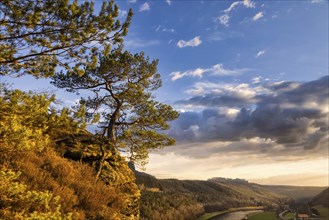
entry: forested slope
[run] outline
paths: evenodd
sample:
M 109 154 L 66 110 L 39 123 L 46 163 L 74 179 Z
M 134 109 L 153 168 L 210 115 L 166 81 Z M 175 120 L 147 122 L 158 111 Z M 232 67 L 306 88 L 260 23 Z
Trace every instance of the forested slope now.
M 324 190 L 314 197 L 311 201 L 311 205 L 313 206 L 317 206 L 317 205 L 325 207 L 328 207 L 329 209 L 329 188 L 328 188 Z
M 265 189 L 261 185 L 249 183 L 245 181 L 219 178 L 214 178 L 207 181 L 195 180 L 158 179 L 148 174 L 135 171 L 137 184 L 141 187 L 142 191 L 141 204 L 141 215 L 142 219 L 193 219 L 205 212 L 211 212 L 223 210 L 236 207 L 261 206 L 269 208 L 278 204 L 291 201 L 287 196 L 277 194 Z
M 295 186 L 275 185 L 264 185 L 263 187 L 267 189 L 276 193 L 283 194 L 288 196 L 298 202 L 308 202 L 315 196 L 325 189 L 326 187 L 306 186 Z

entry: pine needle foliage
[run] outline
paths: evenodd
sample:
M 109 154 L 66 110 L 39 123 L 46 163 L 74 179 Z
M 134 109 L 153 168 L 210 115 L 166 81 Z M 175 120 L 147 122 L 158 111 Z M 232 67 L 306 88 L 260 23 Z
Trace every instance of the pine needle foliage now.
M 38 77 L 48 77 L 53 75 L 58 71 L 58 67 L 63 70 L 67 71 L 71 74 L 76 74 L 83 75 L 86 68 L 94 67 L 97 62 L 98 55 L 102 50 L 105 54 L 112 45 L 121 44 L 124 36 L 128 33 L 128 28 L 131 22 L 132 12 L 130 9 L 125 21 L 120 21 L 119 16 L 119 7 L 112 1 L 104 1 L 100 10 L 96 13 L 94 9 L 94 1 L 44 0 L 39 0 L 35 1 L 27 0 L 2 0 L 0 3 L 0 75 L 12 75 L 17 76 L 28 74 Z

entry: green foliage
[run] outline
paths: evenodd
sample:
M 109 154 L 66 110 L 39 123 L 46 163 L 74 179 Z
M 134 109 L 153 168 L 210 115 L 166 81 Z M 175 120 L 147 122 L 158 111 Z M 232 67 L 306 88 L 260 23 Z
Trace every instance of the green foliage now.
M 152 92 L 161 86 L 161 81 L 160 76 L 157 72 L 157 61 L 149 61 L 149 58 L 145 58 L 144 53 L 132 54 L 119 47 L 106 56 L 101 56 L 97 67 L 92 69 L 87 70 L 83 76 L 73 75 L 66 73 L 62 73 L 54 76 L 52 82 L 56 87 L 65 88 L 71 92 L 77 92 L 81 90 L 85 90 L 93 92 L 87 99 L 80 100 L 87 107 L 87 117 L 90 121 L 96 117 L 100 119 L 99 126 L 100 130 L 99 134 L 108 139 L 108 144 L 102 151 L 108 151 L 114 147 L 126 150 L 131 161 L 144 165 L 148 156 L 149 149 L 155 149 L 174 144 L 175 140 L 158 131 L 169 129 L 168 121 L 178 118 L 178 113 L 169 106 L 153 100 Z M 98 117 L 100 112 L 103 117 Z
M 83 129 L 84 125 L 81 121 L 77 113 L 75 121 L 69 116 L 74 114 L 67 109 L 64 109 L 58 113 L 55 109 L 49 106 L 55 101 L 55 97 L 53 95 L 43 94 L 35 94 L 31 92 L 27 93 L 17 90 L 9 90 L 4 85 L 0 85 L 1 92 L 0 97 L 0 141 L 1 147 L 0 151 L 5 153 L 29 150 L 34 150 L 41 151 L 51 143 L 51 139 L 55 139 L 67 133 L 73 133 Z
M 49 136 L 45 132 L 48 128 L 48 124 L 46 123 L 48 115 L 48 108 L 50 104 L 54 99 L 54 97 L 49 97 L 46 95 L 33 95 L 32 93 L 28 94 L 17 90 L 11 91 L 4 88 L 0 98 L 0 144 L 6 147 L 8 151 L 14 150 L 16 151 L 23 150 L 38 149 L 39 151 L 49 144 Z
M 122 38 L 127 34 L 133 12 L 130 10 L 126 19 L 122 24 L 119 20 L 119 11 L 118 6 L 111 1 L 104 1 L 100 11 L 97 15 L 94 10 L 94 5 L 93 1 L 80 1 L 59 0 L 55 1 L 51 0 L 40 0 L 36 1 L 24 0 L 1 0 L 0 5 L 0 75 L 4 75 L 8 74 L 13 75 L 30 74 L 37 77 L 46 77 L 54 75 L 58 66 L 65 70 L 70 74 L 74 74 L 83 75 L 86 69 L 94 68 L 98 60 L 98 56 L 101 52 L 107 55 L 112 44 L 113 45 L 122 43 Z

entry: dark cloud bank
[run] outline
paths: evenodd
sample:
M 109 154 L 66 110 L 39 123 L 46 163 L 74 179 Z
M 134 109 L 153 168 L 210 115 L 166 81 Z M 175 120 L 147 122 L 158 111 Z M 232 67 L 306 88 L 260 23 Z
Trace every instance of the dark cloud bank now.
M 293 82 L 272 83 L 264 84 L 263 87 L 266 91 L 270 91 L 247 98 L 238 98 L 235 96 L 223 93 L 219 94 L 210 90 L 201 96 L 194 96 L 187 100 L 181 100 L 177 104 L 184 105 L 186 104 L 200 106 L 204 106 L 203 112 L 187 112 L 181 113 L 179 119 L 172 123 L 172 127 L 168 134 L 175 138 L 181 146 L 197 146 L 202 147 L 205 143 L 222 142 L 233 142 L 227 148 L 217 147 L 208 148 L 210 154 L 223 151 L 232 152 L 257 151 L 257 152 L 268 151 L 274 152 L 274 148 L 278 146 L 282 146 L 282 151 L 288 151 L 292 149 L 298 149 L 301 153 L 305 153 L 305 150 L 322 152 L 320 150 L 326 149 L 328 142 L 328 83 L 329 77 L 325 76 L 317 80 L 303 83 Z M 226 114 L 219 110 L 219 108 L 236 108 L 234 116 Z M 251 139 L 262 140 L 252 142 L 244 141 Z M 191 151 L 189 156 L 198 156 Z M 189 154 L 186 148 L 183 152 Z M 200 143 L 190 145 L 188 143 Z

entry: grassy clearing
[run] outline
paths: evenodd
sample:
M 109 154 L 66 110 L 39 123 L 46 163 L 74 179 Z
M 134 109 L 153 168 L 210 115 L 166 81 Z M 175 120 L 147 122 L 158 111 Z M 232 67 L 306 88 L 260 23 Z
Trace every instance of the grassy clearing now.
M 248 216 L 248 220 L 265 220 L 263 219 L 270 220 L 277 220 L 276 213 L 274 212 L 261 212 L 263 213 L 250 214 L 252 215 Z
M 295 213 L 288 212 L 285 216 L 284 214 L 284 219 L 287 220 L 294 219 L 295 217 Z

